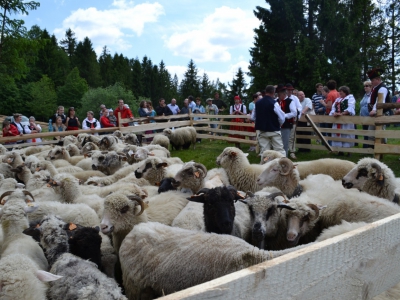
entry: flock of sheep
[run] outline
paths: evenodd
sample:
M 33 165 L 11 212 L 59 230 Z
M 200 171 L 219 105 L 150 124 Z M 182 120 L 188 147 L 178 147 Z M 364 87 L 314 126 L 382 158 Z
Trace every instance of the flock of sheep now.
M 267 151 L 262 154 L 262 165 L 250 164 L 245 153 L 235 147 L 227 147 L 216 159 L 217 168 L 207 170 L 205 166 L 196 162 L 183 162 L 179 157 L 170 157 L 169 144 L 175 149 L 187 149 L 196 142 L 196 131 L 190 126 L 157 134 L 150 145 L 141 146 L 134 134 L 122 135 L 118 130 L 112 135 L 95 136 L 84 134 L 66 137 L 63 147 L 40 146 L 8 151 L 0 145 L 0 299 L 152 299 L 190 287 L 288 253 L 400 212 L 398 186 L 399 181 L 385 164 L 372 158 L 363 158 L 356 164 L 345 160 L 323 159 L 295 164 L 275 151 Z M 400 285 L 375 299 L 400 299 Z

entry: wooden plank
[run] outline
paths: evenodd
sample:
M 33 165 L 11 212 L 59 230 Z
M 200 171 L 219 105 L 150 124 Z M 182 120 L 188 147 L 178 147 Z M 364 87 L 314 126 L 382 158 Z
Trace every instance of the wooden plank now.
M 195 127 L 195 128 L 197 132 L 202 131 L 213 132 L 227 134 L 238 135 L 242 135 L 251 137 L 256 136 L 256 133 L 254 132 L 242 131 L 226 130 L 216 129 L 204 127 Z
M 394 124 L 399 124 L 400 122 L 400 115 L 395 115 L 391 116 L 386 116 L 376 117 L 375 120 L 375 125 L 379 125 Z
M 247 123 L 229 122 L 217 121 L 201 120 L 197 120 L 192 123 L 194 124 L 200 124 L 205 123 L 207 124 L 212 123 L 220 125 L 220 126 L 225 125 L 233 125 L 238 126 L 240 124 L 239 126 L 247 127 L 254 127 L 254 124 L 252 123 Z
M 25 147 L 34 146 L 38 146 L 51 144 L 55 144 L 59 142 L 60 141 L 52 140 L 50 141 L 45 141 L 38 143 L 32 143 L 14 144 L 9 144 L 3 145 L 4 147 L 9 149 L 10 148 Z
M 0 138 L 0 143 L 11 141 L 25 140 L 35 138 L 53 137 L 57 136 L 61 136 L 76 135 L 80 133 L 92 133 L 109 132 L 113 132 L 118 129 L 120 128 L 118 127 L 115 127 L 111 128 L 92 129 L 84 130 L 75 130 L 73 131 L 55 132 L 38 133 L 32 134 L 25 134 L 22 136 L 8 137 L 4 137 Z
M 375 120 L 376 118 L 369 117 L 351 116 L 343 116 L 337 117 L 321 115 L 310 115 L 308 114 L 307 116 L 312 119 L 314 123 L 339 123 L 344 124 L 348 123 L 348 124 L 369 125 L 373 125 L 375 124 Z M 308 118 L 307 120 L 305 116 L 304 114 L 300 119 L 299 121 L 306 122 L 308 122 Z
M 399 155 L 400 153 L 400 145 L 384 144 L 375 144 L 375 145 L 374 149 L 375 153 L 386 154 Z
M 221 140 L 234 143 L 241 143 L 253 145 L 257 145 L 257 141 L 255 140 L 242 139 L 238 138 L 234 138 L 223 136 L 212 135 L 204 134 L 197 134 L 197 138 L 219 140 Z
M 375 130 L 375 137 L 378 138 L 385 138 L 396 139 L 400 139 L 400 131 L 396 130 Z
M 177 127 L 190 126 L 190 121 L 185 120 L 187 121 L 176 121 L 160 123 L 151 123 L 145 124 L 138 126 L 131 126 L 123 127 L 119 130 L 123 133 L 129 133 L 142 132 L 146 131 L 163 129 L 168 128 Z
M 305 116 L 307 120 L 310 124 L 314 131 L 322 141 L 324 146 L 328 149 L 328 151 L 332 152 L 333 151 L 332 149 L 325 138 L 321 133 L 319 130 L 319 128 L 313 121 L 308 114 Z
M 369 299 L 385 291 L 400 282 L 400 249 L 399 245 L 400 213 L 325 241 L 313 244 L 305 248 L 216 279 L 161 298 L 165 300 L 186 299 L 272 299 L 276 300 L 287 299 L 302 299 L 321 300 L 344 299 L 348 300 Z
M 377 103 L 376 108 L 379 109 L 391 109 L 400 108 L 400 103 Z

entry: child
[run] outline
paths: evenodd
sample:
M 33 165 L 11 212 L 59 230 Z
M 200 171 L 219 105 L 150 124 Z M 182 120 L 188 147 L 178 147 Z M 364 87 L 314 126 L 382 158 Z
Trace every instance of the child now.
M 116 127 L 117 123 L 117 120 L 112 109 L 109 109 L 108 112 L 109 113 L 108 118 L 111 124 L 115 125 Z
M 20 134 L 17 128 L 7 120 L 4 120 L 3 123 L 3 130 L 2 128 L 3 133 L 3 137 L 16 136 L 23 135 L 21 134 Z M 4 144 L 16 144 L 16 142 L 7 142 Z

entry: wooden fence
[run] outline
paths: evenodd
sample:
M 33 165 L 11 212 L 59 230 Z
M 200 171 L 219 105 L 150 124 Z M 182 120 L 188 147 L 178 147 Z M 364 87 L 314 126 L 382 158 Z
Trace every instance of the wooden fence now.
M 386 104 L 382 103 L 381 95 L 379 95 L 377 117 L 342 116 L 338 117 L 311 115 L 302 116 L 300 121 L 309 123 L 311 127 L 305 127 L 297 128 L 297 132 L 310 132 L 310 135 L 301 134 L 297 134 L 297 138 L 315 140 L 345 141 L 353 143 L 365 144 L 374 147 L 370 148 L 354 147 L 350 148 L 330 147 L 325 143 L 296 144 L 297 147 L 307 149 L 352 152 L 350 153 L 372 154 L 380 160 L 382 154 L 389 154 L 400 155 L 400 145 L 395 145 L 383 144 L 382 140 L 387 138 L 392 139 L 400 139 L 400 130 L 384 130 L 382 125 L 389 124 L 400 124 L 400 115 L 388 116 L 383 116 L 382 113 L 383 108 L 400 108 L 400 103 Z M 62 132 L 54 132 L 25 135 L 21 137 L 12 137 L 0 138 L 0 143 L 5 144 L 3 143 L 40 137 L 45 138 L 57 136 L 63 136 L 82 133 L 105 132 L 111 132 L 119 129 L 122 133 L 134 133 L 141 134 L 145 140 L 151 139 L 156 133 L 161 131 L 166 128 L 176 128 L 184 126 L 195 126 L 198 138 L 220 140 L 237 143 L 243 143 L 253 145 L 257 144 L 256 138 L 256 133 L 248 131 L 247 128 L 254 127 L 254 123 L 249 123 L 245 122 L 241 123 L 233 122 L 229 119 L 238 118 L 248 121 L 249 116 L 220 115 L 216 116 L 203 114 L 187 114 L 158 117 L 153 117 L 129 119 L 122 119 L 121 123 L 135 124 L 135 125 L 124 127 L 103 128 L 98 130 L 82 130 Z M 376 130 L 350 129 L 346 130 L 342 129 L 322 128 L 317 125 L 321 123 L 331 124 L 333 123 L 344 124 L 371 125 L 376 126 Z M 358 136 L 358 139 L 350 139 L 337 136 L 337 134 L 348 134 Z M 228 129 L 232 125 L 240 126 L 244 129 L 240 131 Z M 57 141 L 44 140 L 41 144 L 56 143 Z M 363 136 L 374 137 L 374 140 L 364 140 Z M 211 128 L 209 124 L 218 124 L 217 128 Z M 31 143 L 17 145 L 20 147 L 32 145 Z M 243 136 L 243 138 L 234 138 L 230 135 Z M 14 147 L 15 145 L 6 145 L 6 147 Z M 316 135 L 312 135 L 315 131 Z

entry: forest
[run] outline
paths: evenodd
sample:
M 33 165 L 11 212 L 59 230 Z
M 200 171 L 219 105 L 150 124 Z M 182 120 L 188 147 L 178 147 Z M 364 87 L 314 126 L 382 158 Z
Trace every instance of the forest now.
M 102 102 L 108 107 L 116 107 L 117 98 L 122 98 L 130 105 L 133 112 L 137 111 L 138 102 L 150 99 L 156 106 L 160 98 L 165 98 L 168 104 L 172 98 L 176 98 L 179 106 L 188 95 L 199 96 L 204 100 L 218 91 L 225 102 L 233 103 L 233 96 L 237 94 L 247 103 L 251 100 L 251 94 L 263 89 L 267 84 L 290 83 L 303 90 L 309 98 L 315 91 L 315 83 L 335 79 L 339 85 L 348 85 L 354 95 L 359 98 L 363 81 L 367 79 L 366 72 L 372 67 L 383 67 L 386 72 L 383 79 L 392 92 L 398 89 L 400 82 L 400 30 L 399 23 L 400 1 L 344 0 L 266 0 L 263 6 L 254 7 L 254 16 L 261 21 L 260 27 L 254 29 L 254 44 L 249 50 L 251 55 L 248 74 L 239 68 L 232 82 L 211 81 L 206 73 L 200 75 L 193 59 L 189 61 L 183 78 L 170 74 L 164 62 L 153 62 L 149 56 L 129 58 L 120 53 L 111 54 L 106 45 L 98 57 L 88 36 L 79 42 L 71 29 L 66 30 L 64 37 L 59 40 L 45 29 L 35 25 L 29 29 L 25 27 L 24 20 L 12 18 L 40 8 L 40 2 L 15 0 L 1 0 L 0 65 L 0 114 L 8 115 L 17 112 L 28 115 L 35 115 L 38 120 L 46 120 L 54 113 L 57 106 L 74 107 L 82 117 L 87 110 L 96 110 Z M 251 82 L 245 82 L 245 75 L 249 76 Z

